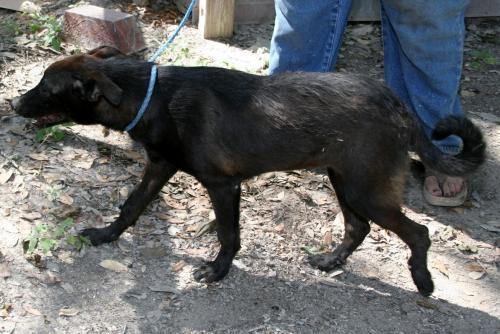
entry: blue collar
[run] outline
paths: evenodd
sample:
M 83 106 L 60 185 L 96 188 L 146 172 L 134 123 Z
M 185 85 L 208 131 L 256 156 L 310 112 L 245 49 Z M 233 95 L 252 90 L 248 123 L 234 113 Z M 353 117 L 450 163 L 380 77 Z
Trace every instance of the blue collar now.
M 147 91 L 146 97 L 145 97 L 139 110 L 136 116 L 129 125 L 128 124 L 124 131 L 128 132 L 132 130 L 137 124 L 143 116 L 149 105 L 152 96 L 156 81 L 157 75 L 157 66 L 158 65 L 154 64 L 151 69 L 149 84 Z

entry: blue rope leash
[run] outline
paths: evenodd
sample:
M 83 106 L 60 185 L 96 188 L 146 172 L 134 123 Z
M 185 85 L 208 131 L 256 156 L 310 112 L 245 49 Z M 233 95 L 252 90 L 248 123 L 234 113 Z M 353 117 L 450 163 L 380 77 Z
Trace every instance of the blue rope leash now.
M 136 116 L 129 125 L 128 124 L 124 131 L 128 132 L 132 130 L 137 124 L 143 116 L 149 105 L 154 89 L 156 81 L 157 75 L 157 66 L 158 65 L 154 64 L 151 69 L 150 78 L 147 93 Z M 185 24 L 193 9 L 195 5 L 197 0 L 192 0 L 183 18 L 178 26 L 174 32 L 166 42 L 149 58 L 148 62 L 155 62 L 158 57 L 163 53 L 174 40 L 177 35 L 181 29 Z

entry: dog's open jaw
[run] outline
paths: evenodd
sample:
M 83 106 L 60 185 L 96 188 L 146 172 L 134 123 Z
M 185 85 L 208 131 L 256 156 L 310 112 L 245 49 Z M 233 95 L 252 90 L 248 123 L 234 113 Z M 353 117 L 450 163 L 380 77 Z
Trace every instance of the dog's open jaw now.
M 69 120 L 62 115 L 60 114 L 47 114 L 49 115 L 40 116 L 35 118 L 35 122 L 34 125 L 39 128 L 43 128 L 63 123 Z

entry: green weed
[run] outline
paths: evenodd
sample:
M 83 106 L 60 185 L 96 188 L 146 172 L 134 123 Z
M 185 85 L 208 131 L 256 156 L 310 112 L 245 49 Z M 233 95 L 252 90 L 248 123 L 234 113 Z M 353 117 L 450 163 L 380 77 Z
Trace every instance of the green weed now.
M 73 235 L 69 234 L 69 230 L 76 224 L 72 218 L 67 218 L 55 226 L 51 226 L 45 223 L 36 225 L 29 237 L 23 243 L 23 248 L 25 253 L 30 254 L 39 249 L 45 254 L 57 249 L 61 244 L 64 241 L 79 251 L 83 246 L 90 246 L 90 241 L 86 238 L 80 235 Z
M 37 131 L 35 137 L 35 141 L 39 143 L 41 143 L 45 142 L 49 140 L 56 142 L 62 141 L 65 137 L 65 132 L 61 130 L 59 126 L 56 125 L 45 128 L 43 128 Z
M 40 37 L 42 42 L 45 46 L 49 46 L 58 51 L 61 50 L 62 34 L 62 19 L 51 15 L 47 15 L 39 13 L 35 13 L 28 15 L 32 20 L 29 27 L 32 33 L 40 33 Z

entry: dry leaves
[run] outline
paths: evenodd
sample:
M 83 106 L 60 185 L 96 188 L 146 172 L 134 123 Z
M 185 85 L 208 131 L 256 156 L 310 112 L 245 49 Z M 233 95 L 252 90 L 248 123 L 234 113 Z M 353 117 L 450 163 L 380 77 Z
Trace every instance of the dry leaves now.
M 471 279 L 478 280 L 482 278 L 486 275 L 486 272 L 483 266 L 478 263 L 469 263 L 465 265 L 466 272 L 467 271 L 468 271 L 468 275 Z
M 58 198 L 56 199 L 60 202 L 69 206 L 73 204 L 74 200 L 73 198 L 65 193 L 60 192 Z
M 6 303 L 5 303 L 0 311 L 0 317 L 4 318 L 7 317 L 12 310 L 12 304 Z
M 149 288 L 151 291 L 156 292 L 160 292 L 176 294 L 180 294 L 180 291 L 177 289 L 173 287 L 164 284 L 160 284 L 162 285 L 150 286 Z
M 43 315 L 38 309 L 34 308 L 30 305 L 23 305 L 23 309 L 28 313 L 32 315 L 39 316 L 43 316 Z
M 34 160 L 39 161 L 49 161 L 49 157 L 46 154 L 42 153 L 31 153 L 27 156 Z
M 171 271 L 174 272 L 178 272 L 183 269 L 186 264 L 187 263 L 183 260 L 181 260 L 177 262 L 172 266 Z
M 7 278 L 11 276 L 11 273 L 6 263 L 0 263 L 0 278 Z
M 59 316 L 71 317 L 77 315 L 79 312 L 79 310 L 72 308 L 63 308 L 59 310 Z
M 432 267 L 435 268 L 445 276 L 448 278 L 449 278 L 449 272 L 447 264 L 446 264 L 442 261 L 438 259 L 435 259 L 432 263 Z
M 14 170 L 12 169 L 7 170 L 9 171 L 2 171 L 0 174 L 0 184 L 4 184 L 8 182 L 12 177 L 14 174 Z
M 99 265 L 104 268 L 107 269 L 117 272 L 126 272 L 128 271 L 128 267 L 121 263 L 117 261 L 108 259 L 100 262 Z
M 30 278 L 34 278 L 38 280 L 40 282 L 44 284 L 50 285 L 57 284 L 61 282 L 61 279 L 56 275 L 51 272 L 41 273 L 31 272 L 26 274 L 26 277 Z
M 328 230 L 328 231 L 325 232 L 323 238 L 323 245 L 327 246 L 328 247 L 332 245 L 333 241 L 332 232 Z

